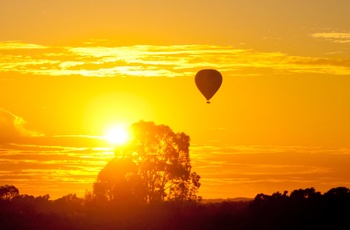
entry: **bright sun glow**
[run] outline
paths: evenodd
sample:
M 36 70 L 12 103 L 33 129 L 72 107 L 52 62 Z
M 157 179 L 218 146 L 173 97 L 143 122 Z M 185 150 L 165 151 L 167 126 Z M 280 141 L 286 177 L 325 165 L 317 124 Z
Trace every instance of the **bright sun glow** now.
M 105 135 L 105 138 L 110 144 L 115 145 L 121 145 L 126 143 L 129 139 L 130 138 L 129 133 L 126 128 L 120 126 L 116 126 L 108 129 Z

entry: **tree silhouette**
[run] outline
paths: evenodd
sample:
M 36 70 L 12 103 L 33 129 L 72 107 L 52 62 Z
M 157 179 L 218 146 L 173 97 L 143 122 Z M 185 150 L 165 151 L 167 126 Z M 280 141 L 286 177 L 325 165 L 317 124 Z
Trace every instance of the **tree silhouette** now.
M 329 191 L 324 194 L 327 196 L 331 196 L 346 197 L 346 196 L 349 197 L 350 195 L 350 189 L 345 187 L 335 187 L 337 188 L 333 188 L 329 190 Z
M 137 173 L 137 168 L 135 162 L 133 162 L 131 157 L 124 157 L 120 158 L 114 158 L 100 171 L 98 175 L 97 182 L 94 183 L 93 188 L 95 197 L 100 201 L 122 200 L 125 201 L 136 200 L 140 202 L 144 199 L 145 189 L 142 185 L 140 176 Z
M 314 188 L 313 187 L 311 188 L 301 189 L 295 190 L 290 194 L 290 198 L 294 200 L 310 199 L 317 198 L 322 194 L 320 192 L 316 192 Z
M 0 186 L 0 199 L 9 200 L 13 199 L 14 197 L 19 195 L 19 191 L 15 186 L 11 185 L 3 185 L 5 186 Z
M 97 181 L 94 185 L 94 194 L 98 197 L 104 197 L 111 200 L 119 198 L 132 197 L 145 203 L 152 203 L 165 200 L 197 200 L 196 194 L 200 185 L 200 176 L 195 173 L 191 173 L 191 167 L 189 150 L 190 142 L 189 136 L 184 133 L 174 133 L 168 126 L 162 125 L 155 125 L 154 122 L 147 122 L 141 121 L 133 124 L 130 128 L 133 134 L 133 138 L 130 144 L 118 152 L 116 157 L 99 173 Z

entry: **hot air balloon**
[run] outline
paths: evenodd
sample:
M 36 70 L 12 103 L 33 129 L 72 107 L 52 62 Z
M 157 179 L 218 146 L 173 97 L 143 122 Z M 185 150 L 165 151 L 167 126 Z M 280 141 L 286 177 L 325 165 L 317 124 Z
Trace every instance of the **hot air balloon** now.
M 208 105 L 210 102 L 209 100 L 213 97 L 220 87 L 222 83 L 222 76 L 220 72 L 214 69 L 201 69 L 195 76 L 195 81 L 196 85 L 199 90 L 207 100 Z

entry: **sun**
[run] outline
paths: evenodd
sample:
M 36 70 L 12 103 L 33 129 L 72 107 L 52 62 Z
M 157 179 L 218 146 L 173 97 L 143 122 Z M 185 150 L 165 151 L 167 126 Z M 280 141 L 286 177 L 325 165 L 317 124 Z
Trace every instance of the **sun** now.
M 130 138 L 129 132 L 128 132 L 127 128 L 120 126 L 115 126 L 108 128 L 105 135 L 105 139 L 113 146 L 126 144 L 126 143 Z

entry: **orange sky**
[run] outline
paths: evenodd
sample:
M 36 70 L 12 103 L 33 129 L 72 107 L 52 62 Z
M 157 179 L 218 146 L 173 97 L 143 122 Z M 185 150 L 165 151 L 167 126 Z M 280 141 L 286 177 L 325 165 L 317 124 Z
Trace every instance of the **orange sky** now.
M 70 1 L 36 0 L 20 1 L 2 0 L 0 4 L 0 108 L 0 184 L 15 184 L 21 192 L 36 195 L 50 194 L 53 199 L 72 192 L 82 196 L 86 190 L 90 190 L 98 172 L 113 156 L 111 146 L 99 139 L 109 126 L 120 123 L 129 125 L 141 119 L 170 126 L 175 132 L 184 132 L 191 137 L 191 151 L 193 170 L 202 176 L 201 194 L 204 198 L 253 197 L 257 194 L 311 187 L 324 192 L 336 186 L 350 186 L 350 174 L 347 169 L 350 162 L 350 20 L 348 1 L 309 0 L 263 1 L 258 0 L 232 1 L 197 0 L 191 1 L 122 1 L 102 0 Z M 223 75 L 223 85 L 208 105 L 194 85 L 194 76 L 201 68 L 217 68 Z

